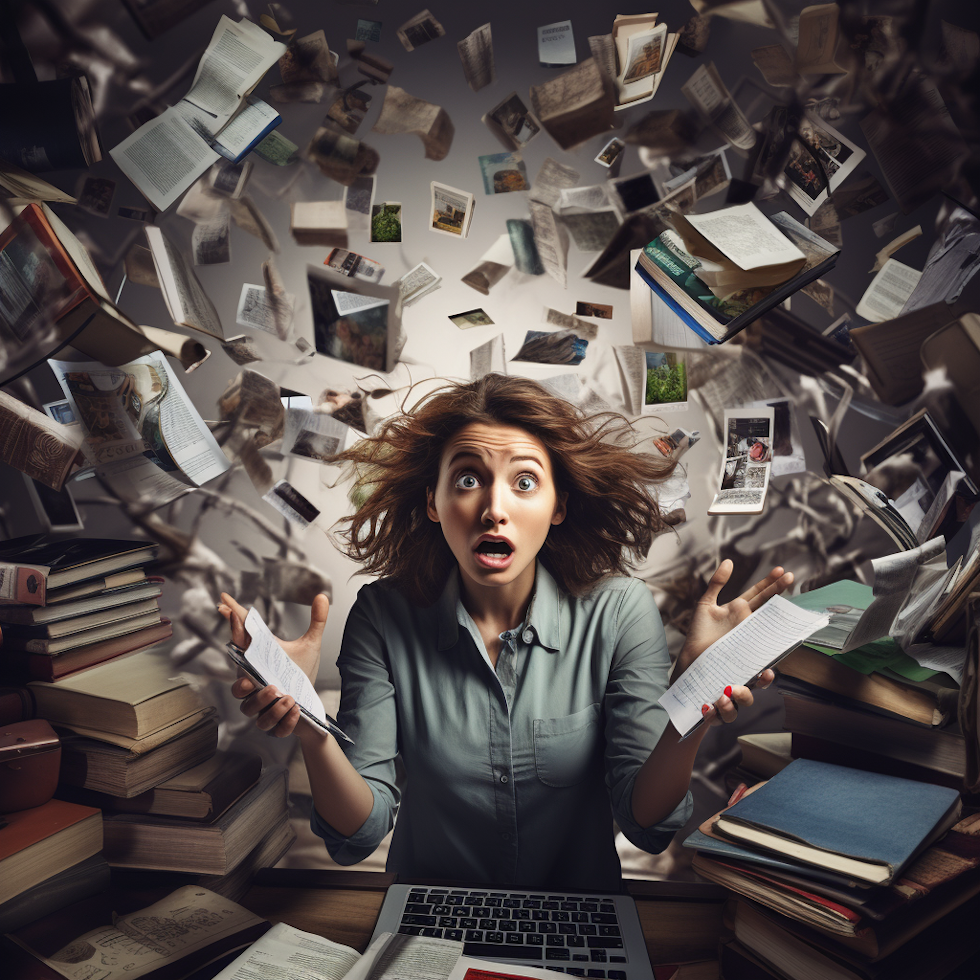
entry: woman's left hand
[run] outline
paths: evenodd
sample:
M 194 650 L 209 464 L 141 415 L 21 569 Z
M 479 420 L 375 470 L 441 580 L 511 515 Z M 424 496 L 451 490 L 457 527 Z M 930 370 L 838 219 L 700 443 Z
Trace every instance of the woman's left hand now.
M 674 674 L 675 680 L 711 645 L 748 617 L 772 596 L 781 593 L 793 583 L 794 576 L 778 565 L 763 579 L 757 582 L 736 598 L 720 605 L 717 600 L 733 571 L 733 563 L 726 559 L 713 574 L 705 594 L 698 603 L 685 644 L 679 656 Z M 742 685 L 732 685 L 703 715 L 708 724 L 734 721 L 738 708 L 753 704 L 752 690 Z M 765 688 L 773 682 L 775 675 L 770 668 L 759 674 L 758 686 Z

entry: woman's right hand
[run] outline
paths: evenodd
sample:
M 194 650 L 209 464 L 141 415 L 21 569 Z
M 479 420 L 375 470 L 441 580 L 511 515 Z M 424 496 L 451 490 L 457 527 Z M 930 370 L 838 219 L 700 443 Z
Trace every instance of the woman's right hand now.
M 232 695 L 241 701 L 241 711 L 248 717 L 254 718 L 258 729 L 279 737 L 285 737 L 293 733 L 300 719 L 299 708 L 291 697 L 285 696 L 272 684 L 260 689 L 249 677 L 239 677 L 232 686 Z M 322 638 L 329 610 L 329 600 L 325 594 L 315 596 L 311 609 L 310 626 L 305 634 L 293 641 L 276 640 L 290 658 L 305 672 L 311 683 L 315 683 L 319 666 Z M 232 642 L 245 651 L 251 640 L 244 627 L 247 611 L 228 593 L 222 593 L 218 610 L 231 624 Z

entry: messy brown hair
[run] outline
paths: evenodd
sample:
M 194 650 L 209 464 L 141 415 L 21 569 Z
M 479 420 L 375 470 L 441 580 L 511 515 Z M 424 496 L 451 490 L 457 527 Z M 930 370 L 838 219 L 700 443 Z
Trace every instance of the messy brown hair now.
M 628 572 L 630 559 L 643 560 L 656 534 L 667 527 L 652 488 L 671 474 L 676 462 L 632 450 L 633 428 L 623 416 L 610 412 L 587 415 L 533 380 L 490 373 L 476 382 L 452 384 L 423 399 L 410 410 L 383 422 L 374 436 L 366 438 L 331 460 L 350 464 L 356 511 L 340 521 L 344 553 L 364 564 L 364 571 L 387 577 L 409 598 L 426 606 L 437 599 L 456 561 L 439 526 L 427 517 L 427 491 L 436 487 L 444 447 L 455 434 L 470 424 L 515 426 L 537 437 L 548 450 L 557 491 L 567 493 L 566 520 L 552 527 L 538 557 L 564 591 L 581 595 L 607 574 Z

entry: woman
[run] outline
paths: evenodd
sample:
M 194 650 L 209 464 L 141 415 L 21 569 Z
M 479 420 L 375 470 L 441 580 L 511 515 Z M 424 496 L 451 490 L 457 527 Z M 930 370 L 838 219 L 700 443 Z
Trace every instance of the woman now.
M 667 687 L 670 661 L 657 607 L 644 583 L 626 576 L 629 557 L 644 558 L 663 519 L 649 487 L 669 474 L 674 464 L 632 451 L 622 442 L 629 423 L 615 414 L 589 418 L 533 381 L 490 374 L 479 381 L 442 390 L 339 457 L 354 465 L 357 511 L 346 520 L 347 552 L 382 579 L 362 588 L 347 621 L 338 664 L 343 684 L 339 722 L 355 742 L 348 748 L 298 723 L 298 707 L 272 687 L 257 690 L 247 678 L 236 681 L 232 691 L 259 729 L 279 737 L 295 732 L 301 742 L 313 794 L 312 825 L 339 864 L 354 864 L 375 850 L 399 813 L 387 867 L 407 880 L 429 878 L 541 888 L 619 889 L 621 870 L 613 842 L 612 815 L 628 838 L 644 850 L 660 852 L 692 813 L 688 785 L 702 731 L 682 742 L 657 701 Z M 713 576 L 674 671 L 676 678 L 708 646 L 793 579 L 780 568 L 727 605 L 715 602 L 732 569 L 726 561 Z M 328 601 L 321 595 L 314 601 L 309 632 L 284 648 L 315 680 Z M 709 724 L 730 721 L 753 697 L 748 688 L 736 685 L 703 711 Z M 223 593 L 220 611 L 231 620 L 234 642 L 244 644 L 244 609 Z M 396 788 L 395 757 L 405 766 L 404 791 Z

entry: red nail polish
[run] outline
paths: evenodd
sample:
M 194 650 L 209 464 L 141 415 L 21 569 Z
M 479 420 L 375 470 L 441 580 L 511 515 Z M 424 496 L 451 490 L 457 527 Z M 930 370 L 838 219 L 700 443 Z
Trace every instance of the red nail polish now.
M 706 714 L 710 709 L 709 705 L 705 704 L 702 707 L 702 714 Z
M 731 684 L 724 689 L 724 694 L 731 699 L 733 691 Z

